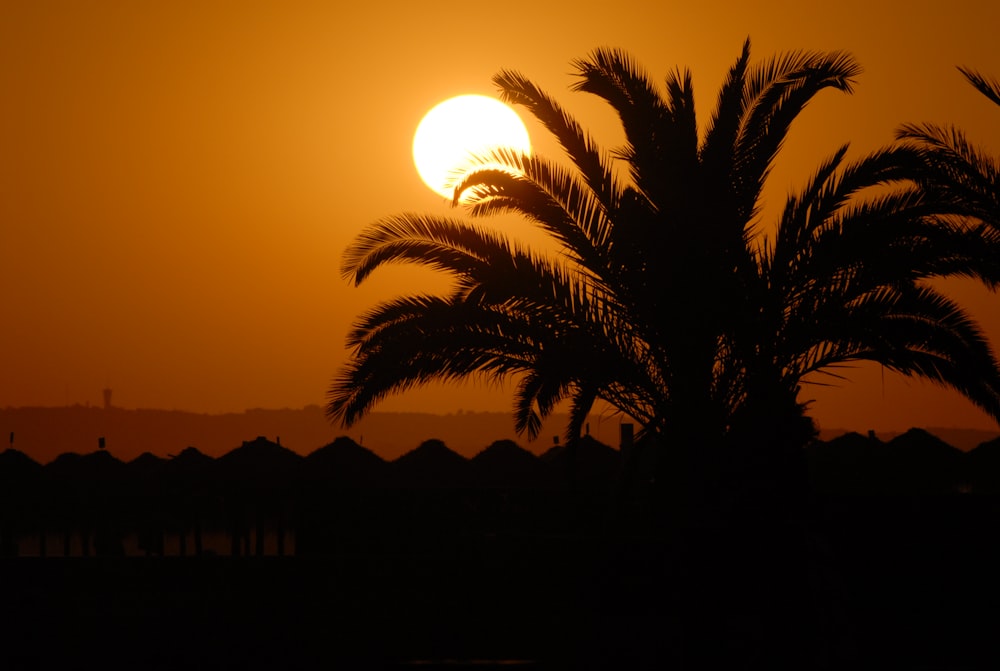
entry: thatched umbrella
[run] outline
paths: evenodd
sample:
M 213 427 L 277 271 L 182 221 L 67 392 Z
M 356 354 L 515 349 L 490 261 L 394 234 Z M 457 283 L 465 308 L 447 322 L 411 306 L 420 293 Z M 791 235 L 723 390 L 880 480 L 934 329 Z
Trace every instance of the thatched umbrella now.
M 273 516 L 277 536 L 278 554 L 284 554 L 284 536 L 288 505 L 293 492 L 296 477 L 300 471 L 304 457 L 260 435 L 254 441 L 244 441 L 241 446 L 218 458 L 218 478 L 228 506 L 233 527 L 232 548 L 233 554 L 240 554 L 240 540 L 244 540 L 242 552 L 249 555 L 249 543 L 250 531 L 247 516 L 252 515 L 256 533 L 255 553 L 259 556 L 264 554 L 265 527 L 268 515 Z
M 415 449 L 402 455 L 390 464 L 393 484 L 406 488 L 448 488 L 465 487 L 469 485 L 469 461 L 449 448 L 439 439 L 429 439 L 424 441 Z
M 557 445 L 543 453 L 540 458 L 551 470 L 561 486 L 586 491 L 609 491 L 619 475 L 622 464 L 619 451 L 597 440 L 588 434 L 569 444 Z
M 887 447 L 874 433 L 864 436 L 855 432 L 849 432 L 828 441 L 817 441 L 806 448 L 806 458 L 809 469 L 811 483 L 815 491 L 824 494 L 872 494 L 881 492 L 889 472 Z
M 197 448 L 190 446 L 171 458 L 164 464 L 166 496 L 178 518 L 182 542 L 181 553 L 186 552 L 186 537 L 189 529 L 193 536 L 195 555 L 200 556 L 204 553 L 203 540 L 204 523 L 222 515 L 213 504 L 218 500 L 219 490 L 216 476 L 217 464 L 215 459 L 200 452 Z
M 512 440 L 504 439 L 495 441 L 474 456 L 470 461 L 472 482 L 479 487 L 513 489 L 541 488 L 546 482 L 544 466 L 537 456 L 522 447 Z
M 338 488 L 358 488 L 375 487 L 383 482 L 387 469 L 386 462 L 372 451 L 360 445 L 347 436 L 340 436 L 330 443 L 312 452 L 305 458 L 300 478 L 303 482 Z
M 984 494 L 995 494 L 1000 493 L 1000 437 L 982 443 L 966 454 L 966 468 L 967 478 L 973 492 Z
M 91 531 L 97 531 L 98 552 L 102 554 L 122 554 L 121 535 L 128 507 L 124 494 L 126 478 L 125 464 L 105 449 L 86 454 L 64 453 L 45 466 L 46 494 L 60 520 L 64 533 L 64 554 L 70 554 L 71 535 L 74 530 L 79 531 L 82 555 L 89 556 L 91 552 Z
M 892 439 L 887 445 L 889 468 L 886 485 L 889 492 L 926 495 L 957 492 L 962 481 L 962 468 L 964 464 L 964 455 L 961 451 L 923 429 L 913 428 Z
M 40 516 L 37 509 L 42 472 L 42 466 L 24 453 L 11 447 L 0 453 L 0 556 L 12 556 L 17 554 L 16 538 L 19 534 L 37 530 L 40 534 L 40 553 L 44 555 L 45 549 L 44 538 Z

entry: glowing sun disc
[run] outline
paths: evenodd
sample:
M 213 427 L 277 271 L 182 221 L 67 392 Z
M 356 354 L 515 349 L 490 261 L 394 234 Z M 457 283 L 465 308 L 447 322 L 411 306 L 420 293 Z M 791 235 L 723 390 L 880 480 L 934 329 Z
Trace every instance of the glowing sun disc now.
M 456 174 L 472 168 L 471 156 L 483 156 L 498 148 L 506 148 L 526 153 L 531 150 L 527 131 L 521 119 L 513 109 L 496 99 L 480 95 L 462 95 L 441 102 L 425 115 L 416 130 L 412 148 L 414 162 L 419 175 L 428 187 L 451 200 Z

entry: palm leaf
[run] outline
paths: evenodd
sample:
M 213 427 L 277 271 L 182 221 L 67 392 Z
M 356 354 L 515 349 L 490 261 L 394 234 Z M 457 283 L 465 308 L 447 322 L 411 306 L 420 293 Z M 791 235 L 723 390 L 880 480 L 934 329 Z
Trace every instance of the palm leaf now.
M 1000 106 L 1000 80 L 989 78 L 969 68 L 959 67 L 958 69 L 967 80 L 971 84 L 981 93 L 994 103 Z

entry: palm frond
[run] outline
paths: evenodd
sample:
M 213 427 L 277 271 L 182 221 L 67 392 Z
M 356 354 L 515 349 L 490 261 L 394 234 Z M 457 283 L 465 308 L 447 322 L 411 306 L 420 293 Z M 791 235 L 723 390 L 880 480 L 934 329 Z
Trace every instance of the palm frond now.
M 565 437 L 567 444 L 572 445 L 583 435 L 585 425 L 589 414 L 598 396 L 597 386 L 593 384 L 579 385 L 573 395 L 570 407 L 569 418 L 565 432 Z
M 471 189 L 479 189 L 471 200 L 468 212 L 477 217 L 508 211 L 516 212 L 537 223 L 563 245 L 583 265 L 596 272 L 607 265 L 614 212 L 610 212 L 590 188 L 573 174 L 556 164 L 539 157 L 512 153 L 501 150 L 477 159 L 486 167 L 500 160 L 512 169 L 510 173 L 485 167 L 470 171 L 456 187 L 457 197 Z M 619 187 L 613 182 L 605 186 L 609 193 L 615 193 L 614 201 L 619 201 Z
M 959 67 L 958 69 L 971 85 L 995 104 L 1000 105 L 1000 80 L 993 78 L 989 78 L 969 68 Z
M 629 167 L 631 178 L 637 189 L 656 209 L 665 209 L 668 203 L 677 201 L 686 190 L 685 183 L 695 177 L 694 172 L 697 166 L 698 136 L 690 72 L 676 72 L 666 78 L 667 98 L 663 97 L 652 81 L 624 51 L 612 49 L 596 49 L 588 58 L 574 61 L 579 79 L 573 89 L 595 94 L 609 103 L 620 119 L 626 138 L 626 146 L 619 153 Z
M 820 53 L 796 52 L 774 58 L 748 70 L 744 106 L 747 112 L 743 121 L 736 147 L 736 172 L 742 176 L 739 192 L 741 216 L 749 219 L 756 211 L 760 192 L 791 125 L 812 98 L 825 88 L 832 88 L 848 93 L 852 92 L 854 80 L 861 72 L 861 68 L 850 54 L 843 52 Z
M 730 173 L 735 144 L 744 115 L 746 99 L 745 91 L 746 79 L 750 56 L 750 42 L 749 38 L 744 41 L 741 53 L 729 71 L 719 93 L 715 109 L 709 123 L 702 151 L 702 160 L 707 164 L 712 164 L 717 161 L 730 165 L 729 169 L 715 168 L 722 172 Z
M 361 232 L 344 251 L 341 274 L 353 280 L 356 285 L 361 283 L 376 269 L 387 263 L 412 263 L 438 269 L 461 272 L 470 265 L 487 262 L 498 254 L 509 254 L 514 247 L 512 243 L 493 233 L 463 221 L 415 214 L 402 214 L 381 219 Z
M 923 186 L 937 198 L 952 203 L 960 213 L 986 221 L 1000 228 L 1000 158 L 991 156 L 971 143 L 962 131 L 954 127 L 943 127 L 930 124 L 905 124 L 898 129 L 897 138 L 924 152 L 925 169 L 915 176 L 920 179 Z
M 615 208 L 615 193 L 607 188 L 613 181 L 613 175 L 605 157 L 592 139 L 568 113 L 551 97 L 543 92 L 532 82 L 515 71 L 503 70 L 492 79 L 499 89 L 501 98 L 507 103 L 524 106 L 553 135 L 606 209 L 611 210 Z
M 813 333 L 814 345 L 804 350 L 804 356 L 795 365 L 795 375 L 803 375 L 845 362 L 867 360 L 879 363 L 894 371 L 928 380 L 954 389 L 996 418 L 1000 419 L 1000 370 L 988 340 L 973 318 L 958 305 L 927 285 L 897 289 L 884 287 L 844 304 L 838 315 L 827 314 Z

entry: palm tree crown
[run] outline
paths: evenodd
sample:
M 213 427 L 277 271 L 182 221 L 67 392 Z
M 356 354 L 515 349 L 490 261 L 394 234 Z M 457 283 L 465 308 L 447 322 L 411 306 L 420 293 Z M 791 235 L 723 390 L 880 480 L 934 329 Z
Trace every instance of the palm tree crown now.
M 927 283 L 929 278 L 959 274 L 996 281 L 982 255 L 987 235 L 960 213 L 955 198 L 934 197 L 913 178 L 926 169 L 926 150 L 900 143 L 848 162 L 846 145 L 821 164 L 799 193 L 790 196 L 770 234 L 760 222 L 761 192 L 792 122 L 817 93 L 828 88 L 850 92 L 861 67 L 846 53 L 795 52 L 752 65 L 748 40 L 725 80 L 706 131 L 699 135 L 690 72 L 670 73 L 662 90 L 623 52 L 603 48 L 576 62 L 577 90 L 600 96 L 616 111 L 625 133 L 625 146 L 606 153 L 554 99 L 517 72 L 503 70 L 493 78 L 505 100 L 528 109 L 560 143 L 572 167 L 535 155 L 499 151 L 457 184 L 455 197 L 472 195 L 466 208 L 473 219 L 503 212 L 517 213 L 543 229 L 560 245 L 560 256 L 544 255 L 474 222 L 408 213 L 377 221 L 361 233 L 344 253 L 343 274 L 358 284 L 384 263 L 415 263 L 450 274 L 455 284 L 446 295 L 414 294 L 380 304 L 360 316 L 348 338 L 353 356 L 332 383 L 327 411 L 332 418 L 351 424 L 386 396 L 426 382 L 480 376 L 518 379 L 513 408 L 517 430 L 533 435 L 558 402 L 569 400 L 568 440 L 578 437 L 594 401 L 604 400 L 668 443 L 749 440 L 758 433 L 801 446 L 814 432 L 797 397 L 804 377 L 861 359 L 954 388 L 991 415 L 1000 419 L 1000 371 L 987 339 L 967 312 Z M 511 170 L 490 169 L 499 160 Z

